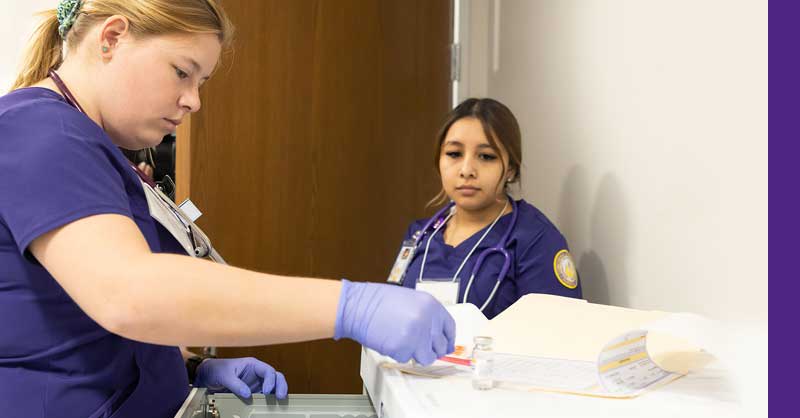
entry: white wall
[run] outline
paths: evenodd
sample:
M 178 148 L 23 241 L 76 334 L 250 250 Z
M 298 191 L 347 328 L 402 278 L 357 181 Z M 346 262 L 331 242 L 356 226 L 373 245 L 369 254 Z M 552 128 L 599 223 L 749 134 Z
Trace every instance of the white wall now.
M 492 96 L 508 104 L 521 122 L 524 141 L 523 196 L 548 214 L 567 237 L 579 265 L 586 297 L 592 301 L 640 308 L 698 312 L 722 319 L 767 318 L 767 1 L 754 0 L 469 0 L 463 16 L 469 21 L 464 41 L 470 52 L 461 72 L 466 96 Z M 54 7 L 55 0 L 0 1 L 0 92 L 5 92 L 13 82 L 24 47 L 35 25 L 34 12 Z
M 523 196 L 544 211 L 565 233 L 579 265 L 585 296 L 591 301 L 637 308 L 695 312 L 722 319 L 767 319 L 767 258 L 767 2 L 754 0 L 469 0 L 470 62 L 465 64 L 467 95 L 493 97 L 507 103 L 520 121 L 523 133 Z
M 7 92 L 17 75 L 24 48 L 39 20 L 35 15 L 39 11 L 56 8 L 57 0 L 28 0 L 24 1 L 12 0 L 0 0 L 0 8 L 2 12 L 0 16 L 0 94 Z

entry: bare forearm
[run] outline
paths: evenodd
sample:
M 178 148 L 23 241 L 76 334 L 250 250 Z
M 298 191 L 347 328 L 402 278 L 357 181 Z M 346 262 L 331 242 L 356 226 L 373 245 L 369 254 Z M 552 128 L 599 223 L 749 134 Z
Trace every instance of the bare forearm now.
M 107 330 L 131 339 L 165 345 L 186 346 L 236 346 L 261 345 L 333 337 L 342 285 L 339 281 L 278 276 L 258 273 L 183 256 L 168 254 L 153 254 L 137 226 L 129 217 L 113 214 L 103 214 L 82 218 L 46 233 L 34 240 L 29 247 L 31 252 L 86 314 Z M 453 349 L 455 323 L 443 306 L 427 294 L 390 286 L 362 284 L 348 284 L 343 308 L 343 335 L 403 362 L 412 358 L 427 365 Z
M 105 214 L 83 218 L 44 234 L 31 243 L 31 252 L 82 309 L 101 326 L 127 338 L 165 345 L 188 346 L 234 346 L 261 345 L 332 337 L 333 333 L 341 286 L 340 281 L 276 276 L 249 271 L 189 257 L 170 254 L 153 254 L 137 226 L 131 219 L 121 215 Z
M 114 331 L 128 338 L 167 345 L 218 346 L 240 346 L 272 344 L 332 337 L 341 285 L 340 281 L 269 275 L 172 254 L 151 254 L 136 265 L 145 267 L 123 278 L 121 293 L 125 295 Z

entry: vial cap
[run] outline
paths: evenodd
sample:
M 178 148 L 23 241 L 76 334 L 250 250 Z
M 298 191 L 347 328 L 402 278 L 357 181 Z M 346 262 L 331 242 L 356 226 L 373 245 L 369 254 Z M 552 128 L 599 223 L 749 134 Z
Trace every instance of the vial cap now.
M 473 338 L 473 342 L 475 345 L 486 346 L 490 346 L 493 342 L 493 341 L 492 337 L 486 336 L 476 336 Z

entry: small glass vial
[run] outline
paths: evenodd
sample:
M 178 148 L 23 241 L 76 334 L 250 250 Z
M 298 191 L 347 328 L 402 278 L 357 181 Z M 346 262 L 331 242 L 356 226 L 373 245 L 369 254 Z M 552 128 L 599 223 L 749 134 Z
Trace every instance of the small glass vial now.
M 472 384 L 473 388 L 479 390 L 487 390 L 492 388 L 494 383 L 492 376 L 493 372 L 494 354 L 492 350 L 492 345 L 493 341 L 491 337 L 483 336 L 476 336 L 474 339 L 474 346 L 472 354 L 472 367 L 473 371 Z

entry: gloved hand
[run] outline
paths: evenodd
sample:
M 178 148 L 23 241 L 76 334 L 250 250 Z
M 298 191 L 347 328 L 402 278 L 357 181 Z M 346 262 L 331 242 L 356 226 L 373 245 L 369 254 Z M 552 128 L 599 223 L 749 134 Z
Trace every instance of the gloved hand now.
M 334 339 L 350 338 L 367 347 L 389 356 L 400 362 L 405 362 L 412 358 L 423 365 L 431 364 L 438 358 L 454 351 L 455 323 L 453 319 L 443 306 L 428 293 L 391 285 L 342 280 L 343 284 L 338 306 Z
M 278 399 L 286 399 L 288 392 L 288 386 L 284 375 L 266 363 L 251 357 L 246 358 L 226 359 L 206 359 L 197 368 L 194 386 L 205 387 L 211 392 L 227 390 L 242 398 L 249 398 L 254 390 L 266 394 L 274 392 Z

